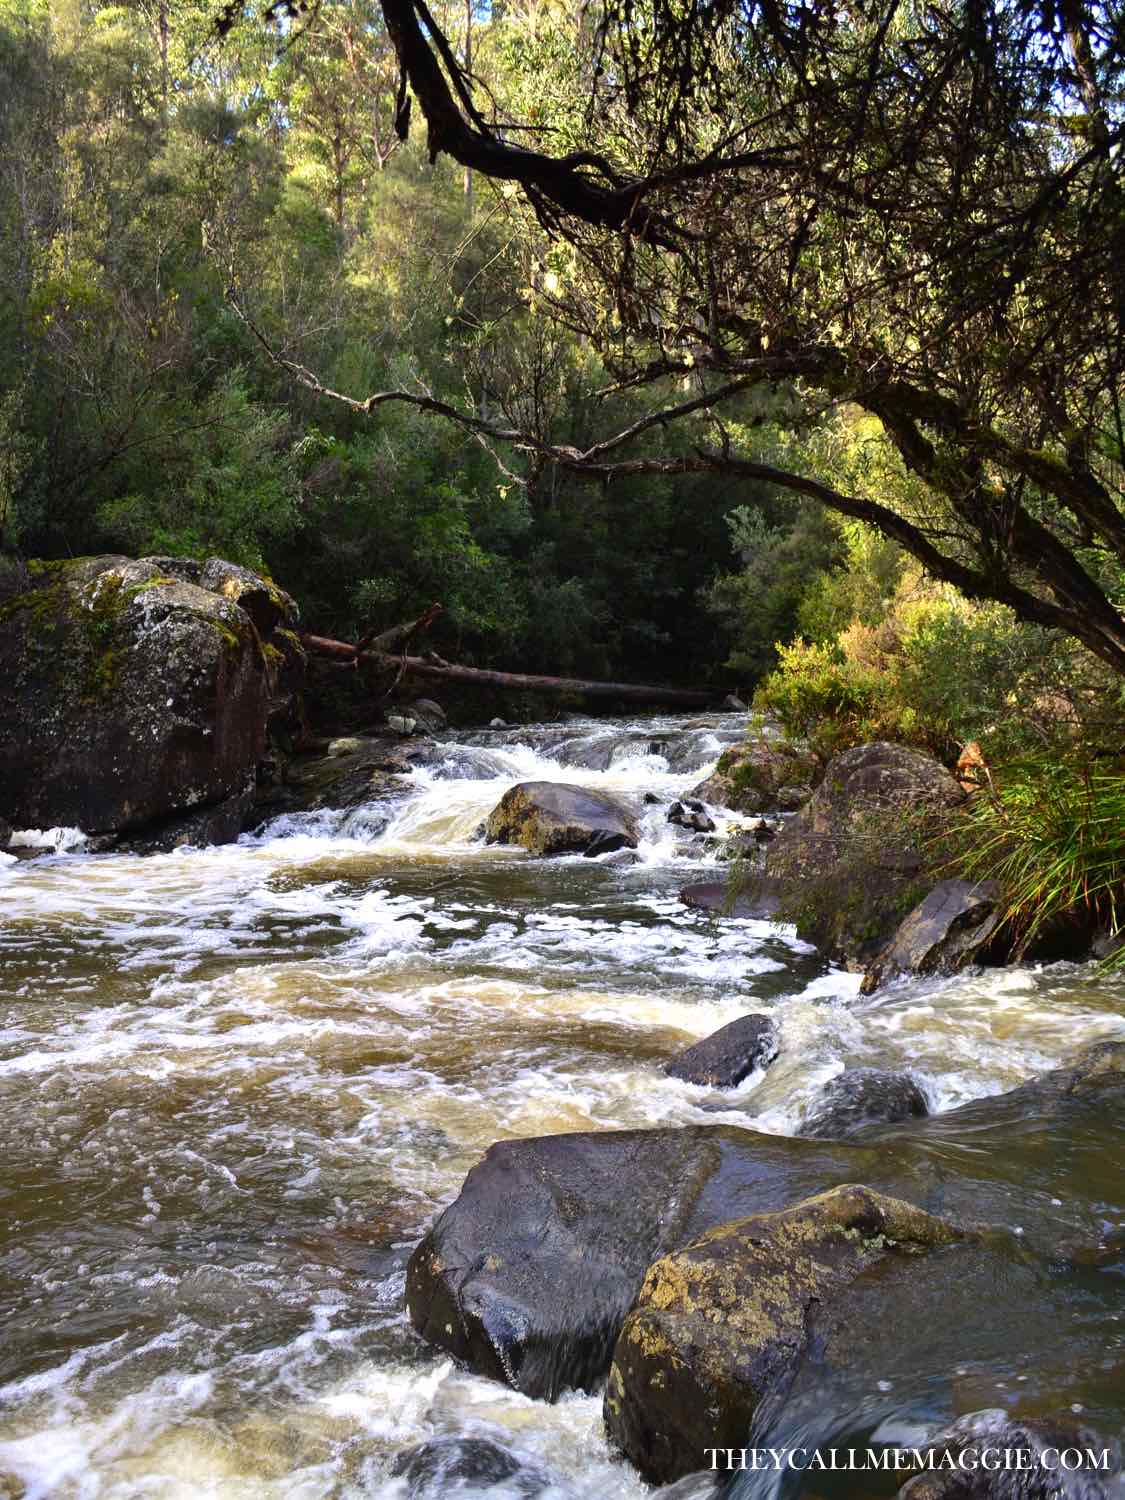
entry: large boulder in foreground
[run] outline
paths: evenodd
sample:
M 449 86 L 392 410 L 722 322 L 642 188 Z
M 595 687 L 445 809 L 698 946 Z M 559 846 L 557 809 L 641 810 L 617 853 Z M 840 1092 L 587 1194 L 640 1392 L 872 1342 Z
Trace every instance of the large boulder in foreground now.
M 485 834 L 488 844 L 517 844 L 536 856 L 578 853 L 592 856 L 623 848 L 637 848 L 638 828 L 628 809 L 608 794 L 573 785 L 536 781 L 521 783 L 509 789 L 487 820 Z
M 651 1483 L 665 1483 L 706 1467 L 709 1449 L 744 1446 L 759 1405 L 783 1395 L 806 1351 L 815 1321 L 817 1342 L 847 1339 L 847 1326 L 835 1326 L 834 1302 L 841 1290 L 890 1258 L 912 1259 L 962 1238 L 959 1229 L 909 1204 L 861 1186 L 847 1184 L 775 1213 L 764 1213 L 719 1226 L 651 1267 L 616 1344 L 604 1402 L 605 1420 L 610 1437 Z
M 690 795 L 712 805 L 745 814 L 792 812 L 803 806 L 809 799 L 820 774 L 820 766 L 815 756 L 788 741 L 762 739 L 724 751 L 711 774 L 691 790 Z
M 667 1076 L 693 1084 L 718 1088 L 735 1088 L 756 1069 L 768 1066 L 778 1054 L 777 1031 L 768 1017 L 757 1013 L 739 1017 L 676 1055 L 663 1068 Z
M 799 935 L 815 943 L 822 952 L 852 968 L 865 968 L 888 942 L 904 916 L 919 902 L 931 883 L 925 879 L 919 836 L 927 818 L 938 818 L 964 799 L 963 789 L 937 761 L 916 750 L 882 741 L 847 750 L 831 760 L 813 797 L 769 846 L 765 875 L 781 893 L 783 910 L 795 920 Z
M 975 883 L 959 879 L 945 879 L 935 886 L 901 923 L 890 942 L 868 968 L 861 986 L 862 993 L 872 993 L 883 983 L 904 975 L 948 974 L 957 973 L 985 950 L 1003 921 L 999 905 L 999 886 L 993 880 Z
M 475 1370 L 535 1397 L 554 1399 L 567 1388 L 591 1389 L 606 1375 L 615 1338 L 652 1262 L 723 1221 L 789 1204 L 832 1182 L 868 1175 L 883 1165 L 878 1155 L 857 1147 L 788 1139 L 725 1126 L 580 1133 L 505 1142 L 493 1146 L 468 1176 L 457 1200 L 447 1208 L 410 1258 L 405 1295 L 413 1324 L 423 1336 Z
M 252 784 L 277 680 L 291 653 L 288 627 L 297 617 L 292 601 L 268 581 L 216 558 L 205 563 L 102 556 L 66 562 L 29 564 L 20 577 L 6 576 L 0 607 L 0 676 L 10 687 L 7 710 L 0 720 L 0 813 L 18 827 L 76 826 L 87 833 L 120 834 L 241 798 Z

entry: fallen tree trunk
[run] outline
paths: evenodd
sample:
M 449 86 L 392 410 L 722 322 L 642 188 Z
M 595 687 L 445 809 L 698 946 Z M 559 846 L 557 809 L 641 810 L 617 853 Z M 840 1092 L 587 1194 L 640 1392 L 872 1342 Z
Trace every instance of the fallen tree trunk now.
M 714 701 L 713 695 L 707 692 L 658 686 L 595 681 L 516 673 L 467 667 L 444 662 L 439 658 L 390 655 L 380 651 L 358 650 L 354 644 L 303 633 L 301 639 L 305 649 L 314 654 L 354 663 L 362 661 L 392 669 L 404 668 L 405 672 L 430 681 L 521 691 L 561 694 L 682 708 L 705 708 Z

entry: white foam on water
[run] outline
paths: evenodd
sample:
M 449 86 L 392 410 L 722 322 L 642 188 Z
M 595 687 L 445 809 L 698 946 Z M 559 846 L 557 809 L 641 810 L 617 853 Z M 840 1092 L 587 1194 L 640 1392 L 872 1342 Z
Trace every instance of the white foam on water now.
M 902 984 L 863 998 L 857 976 L 822 968 L 789 929 L 694 912 L 676 894 L 699 864 L 665 810 L 705 775 L 731 731 L 666 719 L 642 728 L 589 724 L 548 732 L 555 745 L 450 745 L 446 765 L 413 773 L 414 795 L 395 805 L 285 816 L 234 846 L 145 857 L 84 854 L 56 839 L 35 860 L 0 860 L 0 1149 L 21 1192 L 21 1298 L 5 1328 L 38 1352 L 0 1390 L 0 1465 L 37 1497 L 86 1500 L 402 1497 L 388 1470 L 397 1450 L 435 1435 L 487 1435 L 557 1471 L 573 1495 L 638 1500 L 647 1489 L 605 1446 L 598 1397 L 571 1396 L 551 1407 L 455 1369 L 412 1344 L 402 1313 L 402 1264 L 379 1258 L 412 1244 L 493 1140 L 562 1131 L 723 1122 L 783 1133 L 799 1128 L 826 1082 L 850 1065 L 909 1069 L 937 1110 L 1014 1086 L 1100 1036 L 1125 1032 L 1125 984 L 1067 965 Z M 639 862 L 533 861 L 520 850 L 485 847 L 475 833 L 510 784 L 541 778 L 608 790 L 625 799 L 641 821 Z M 777 1061 L 724 1094 L 666 1078 L 662 1064 L 676 1051 L 750 1010 L 772 1015 L 781 1041 Z M 47 1358 L 31 1334 L 42 1324 L 65 1331 Z

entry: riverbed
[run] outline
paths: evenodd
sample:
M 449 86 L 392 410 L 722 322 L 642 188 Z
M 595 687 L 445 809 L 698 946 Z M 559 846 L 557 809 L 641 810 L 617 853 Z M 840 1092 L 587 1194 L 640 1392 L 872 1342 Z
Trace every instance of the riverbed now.
M 286 815 L 232 846 L 162 855 L 91 854 L 63 831 L 44 836 L 38 858 L 0 861 L 0 1494 L 87 1500 L 212 1496 L 256 1500 L 401 1496 L 388 1468 L 402 1448 L 436 1434 L 489 1435 L 548 1464 L 578 1496 L 637 1500 L 649 1490 L 603 1441 L 599 1396 L 572 1395 L 549 1407 L 459 1370 L 416 1338 L 403 1311 L 404 1266 L 410 1250 L 492 1141 L 551 1132 L 724 1121 L 792 1134 L 827 1081 L 849 1064 L 910 1069 L 936 1115 L 1011 1088 L 1101 1038 L 1125 1035 L 1125 980 L 1066 963 L 903 984 L 863 999 L 855 976 L 828 967 L 788 929 L 694 912 L 677 899 L 685 882 L 721 878 L 722 867 L 665 821 L 667 804 L 704 778 L 745 721 L 729 716 L 588 722 L 451 736 L 402 801 L 346 811 Z M 1003 1355 L 951 1375 L 954 1402 L 969 1410 L 1032 1393 L 1041 1406 L 1078 1412 L 1112 1437 L 1125 1431 L 1125 1252 L 1074 1292 L 1078 1341 L 1045 1374 L 1041 1342 L 1010 1326 Z M 479 842 L 478 827 L 509 785 L 532 777 L 575 782 L 620 794 L 643 819 L 639 858 L 539 860 Z M 773 1015 L 781 1038 L 778 1062 L 725 1096 L 665 1078 L 659 1065 L 678 1049 L 751 1009 Z M 1068 1137 L 1051 1194 L 1078 1227 L 1111 1235 L 1125 1224 L 1125 1165 L 1092 1127 L 1085 1155 Z M 1002 1170 L 1021 1192 L 1018 1141 Z

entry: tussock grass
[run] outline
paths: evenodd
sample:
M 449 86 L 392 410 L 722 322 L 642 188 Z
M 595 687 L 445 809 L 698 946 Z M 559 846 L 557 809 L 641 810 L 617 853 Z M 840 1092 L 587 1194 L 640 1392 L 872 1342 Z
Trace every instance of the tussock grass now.
M 1073 913 L 1090 912 L 1112 937 L 1122 935 L 1125 918 L 1125 776 L 1120 767 L 1102 768 L 1095 763 L 1040 755 L 1007 764 L 968 801 L 956 839 L 958 868 L 970 878 L 998 880 L 1004 895 L 1006 919 L 1017 939 L 1017 954 L 1026 952 L 1047 924 Z M 1107 968 L 1125 969 L 1125 943 L 1104 960 Z

